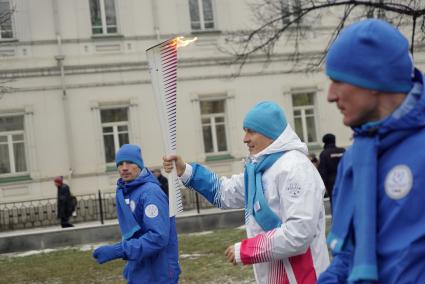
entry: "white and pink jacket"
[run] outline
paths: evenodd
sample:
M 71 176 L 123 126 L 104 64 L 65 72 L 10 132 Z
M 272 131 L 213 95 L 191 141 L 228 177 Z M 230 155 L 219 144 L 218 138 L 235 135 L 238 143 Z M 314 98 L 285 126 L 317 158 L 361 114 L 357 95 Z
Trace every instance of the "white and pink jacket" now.
M 246 229 L 248 238 L 235 244 L 235 255 L 237 263 L 248 264 L 253 264 L 257 283 L 271 283 L 311 284 L 316 283 L 319 274 L 325 270 L 329 264 L 329 257 L 325 237 L 325 214 L 323 200 L 325 189 L 321 178 L 317 170 L 307 157 L 307 148 L 288 125 L 282 134 L 269 146 L 261 152 L 250 158 L 254 161 L 263 155 L 284 151 L 285 153 L 268 169 L 263 173 L 262 180 L 265 198 L 269 206 L 282 220 L 282 226 L 266 232 L 261 228 L 252 215 L 246 216 Z M 187 166 L 185 172 L 181 178 L 186 186 L 199 192 L 217 207 L 225 209 L 245 208 L 245 195 L 244 174 L 234 175 L 229 178 L 219 176 L 200 165 L 195 163 Z

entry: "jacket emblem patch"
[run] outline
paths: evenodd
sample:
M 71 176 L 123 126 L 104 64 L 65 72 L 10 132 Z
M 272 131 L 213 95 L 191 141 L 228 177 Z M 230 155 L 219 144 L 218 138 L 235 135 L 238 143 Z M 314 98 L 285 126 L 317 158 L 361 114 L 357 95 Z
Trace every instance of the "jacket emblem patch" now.
M 153 204 L 148 204 L 150 205 L 146 206 L 145 211 L 145 215 L 150 218 L 154 218 L 154 217 L 158 216 L 158 208 L 157 206 Z
M 412 173 L 409 167 L 405 165 L 397 165 L 390 170 L 385 179 L 385 191 L 389 198 L 396 200 L 400 199 L 406 196 L 410 191 L 412 187 L 413 182 L 413 178 Z
M 295 198 L 300 196 L 302 190 L 300 185 L 297 183 L 290 183 L 287 188 L 288 194 L 289 192 L 290 197 Z

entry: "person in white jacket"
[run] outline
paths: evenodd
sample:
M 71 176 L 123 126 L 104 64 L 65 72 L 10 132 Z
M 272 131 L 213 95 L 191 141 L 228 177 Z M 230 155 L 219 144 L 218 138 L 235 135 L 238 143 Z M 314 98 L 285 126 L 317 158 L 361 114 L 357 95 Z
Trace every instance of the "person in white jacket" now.
M 307 157 L 308 152 L 306 146 L 287 123 L 283 110 L 276 103 L 265 101 L 257 104 L 247 114 L 243 123 L 245 134 L 243 141 L 248 147 L 250 154 L 246 160 L 244 173 L 227 178 L 219 176 L 198 163 L 186 164 L 180 156 L 174 155 L 164 156 L 163 166 L 167 173 L 171 172 L 174 160 L 178 175 L 186 186 L 200 193 L 210 202 L 217 207 L 224 209 L 245 208 L 245 221 L 248 238 L 228 247 L 225 252 L 227 259 L 234 264 L 253 264 L 257 283 L 297 283 L 306 284 L 315 283 L 320 273 L 326 269 L 329 264 L 329 257 L 325 239 L 325 216 L 323 200 L 325 187 L 317 170 Z

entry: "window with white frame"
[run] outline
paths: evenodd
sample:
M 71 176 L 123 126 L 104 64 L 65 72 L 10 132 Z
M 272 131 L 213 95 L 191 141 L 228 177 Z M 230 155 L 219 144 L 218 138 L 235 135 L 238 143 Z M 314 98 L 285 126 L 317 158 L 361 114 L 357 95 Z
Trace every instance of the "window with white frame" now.
M 27 171 L 27 165 L 25 151 L 24 119 L 24 115 L 15 115 L 11 116 L 0 116 L 0 175 L 12 175 L 26 173 Z
M 191 27 L 192 31 L 211 30 L 215 28 L 214 20 L 213 5 L 212 0 L 189 0 L 190 17 L 191 21 Z
M 109 34 L 113 34 L 118 32 L 117 25 L 117 21 L 115 5 L 115 0 L 89 0 L 90 4 L 90 9 L 92 29 L 92 33 L 96 35 Z
M 379 7 L 385 6 L 384 4 L 385 0 L 373 0 L 369 2 L 374 2 L 375 5 L 366 7 L 366 17 L 371 18 L 386 19 L 386 17 L 385 10 Z
M 307 143 L 316 143 L 317 141 L 316 122 L 314 105 L 315 93 L 313 92 L 309 92 L 305 93 L 292 94 L 293 114 L 295 127 L 295 131 L 301 140 Z
M 282 17 L 283 25 L 287 25 L 290 21 L 294 21 L 298 16 L 301 10 L 301 1 L 299 0 L 281 0 L 280 5 L 281 3 L 281 10 L 283 18 Z
M 0 39 L 8 39 L 13 38 L 12 17 L 12 11 L 11 7 L 10 2 L 9 0 L 0 0 Z
M 226 120 L 225 111 L 226 107 L 224 98 L 219 100 L 201 100 L 200 103 L 201 118 L 202 130 L 204 146 L 204 150 L 207 155 L 211 155 L 225 153 L 228 151 L 227 139 L 226 130 Z
M 129 144 L 129 136 L 128 107 L 123 107 L 121 108 L 116 108 L 102 109 L 100 110 L 102 130 L 104 146 L 105 156 L 105 162 L 108 164 L 114 163 L 115 159 L 115 154 L 123 144 Z

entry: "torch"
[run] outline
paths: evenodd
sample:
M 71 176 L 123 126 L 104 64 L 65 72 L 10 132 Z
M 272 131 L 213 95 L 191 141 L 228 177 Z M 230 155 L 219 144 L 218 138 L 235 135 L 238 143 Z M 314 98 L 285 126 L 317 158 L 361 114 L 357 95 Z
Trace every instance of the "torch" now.
M 176 154 L 176 127 L 177 119 L 176 115 L 177 111 L 177 48 L 189 44 L 197 39 L 186 40 L 182 37 L 177 37 L 165 41 L 146 50 L 149 69 L 158 113 L 163 140 L 167 155 Z M 177 176 L 175 163 L 173 169 L 169 176 L 169 213 L 171 217 L 183 211 L 181 192 L 181 186 Z

